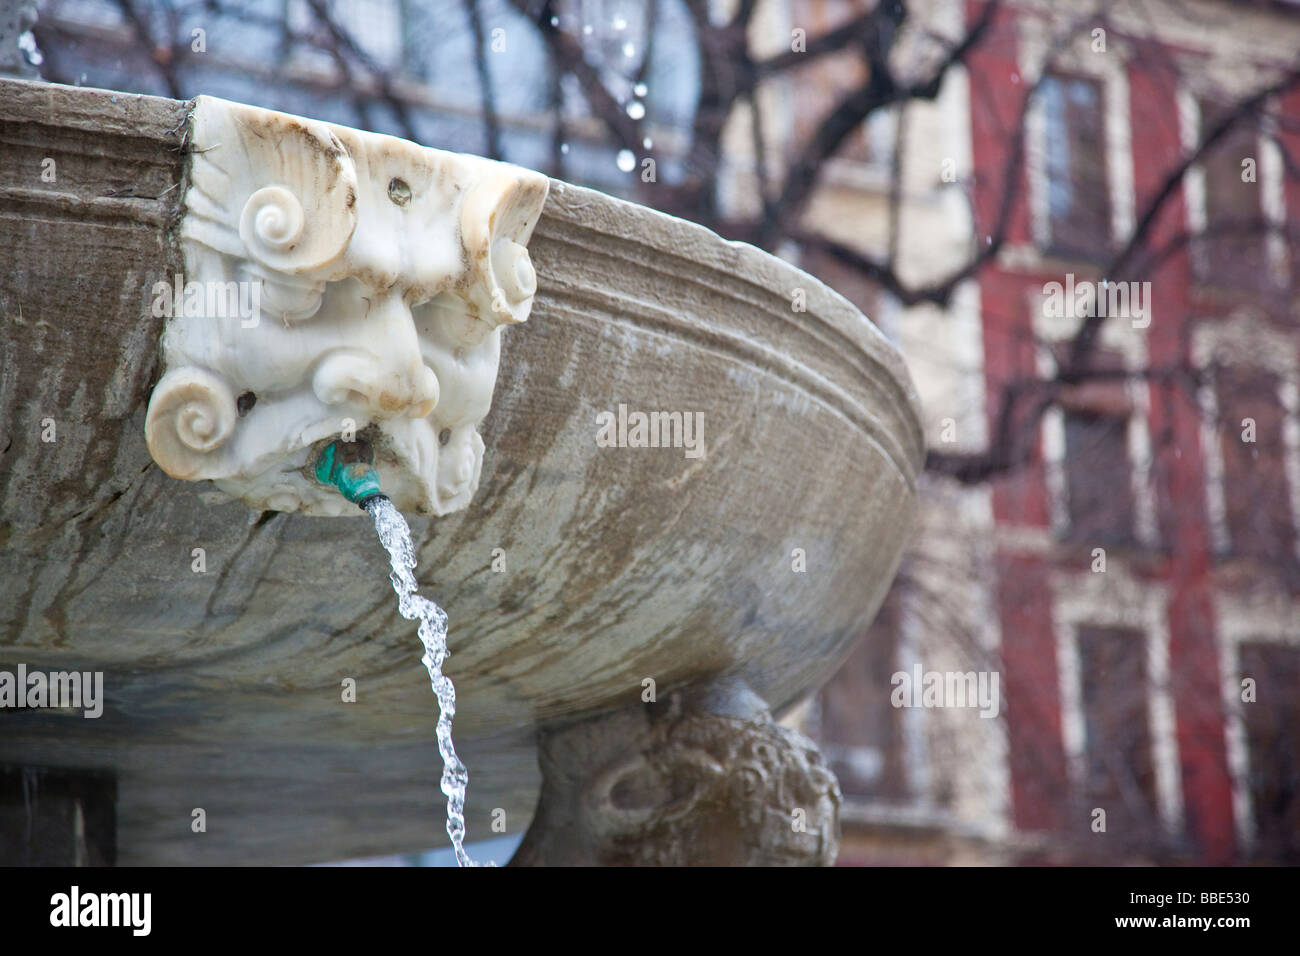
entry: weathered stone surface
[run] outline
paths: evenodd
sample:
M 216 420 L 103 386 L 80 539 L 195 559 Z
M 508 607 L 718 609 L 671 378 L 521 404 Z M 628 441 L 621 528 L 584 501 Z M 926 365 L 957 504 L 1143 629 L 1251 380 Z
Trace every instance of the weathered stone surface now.
M 163 476 L 144 447 L 144 412 L 158 373 L 160 319 L 150 316 L 150 286 L 180 265 L 172 236 L 184 175 L 185 103 L 8 81 L 0 89 L 0 559 L 0 664 L 105 671 L 106 712 L 97 721 L 35 712 L 0 713 L 0 763 L 112 769 L 117 773 L 119 862 L 296 862 L 410 849 L 443 842 L 433 706 L 412 627 L 398 616 L 369 520 L 253 512 L 217 491 Z M 827 677 L 877 609 L 911 524 L 921 441 L 912 389 L 898 355 L 851 305 L 797 269 L 693 225 L 556 181 L 529 247 L 540 286 L 528 325 L 504 334 L 500 381 L 482 431 L 486 449 L 479 492 L 463 513 L 414 521 L 422 588 L 451 615 L 449 674 L 458 687 L 457 745 L 470 771 L 468 837 L 489 837 L 492 809 L 506 809 L 507 832 L 518 833 L 531 816 L 538 787 L 533 742 L 537 726 L 637 703 L 647 677 L 664 693 L 726 671 L 740 677 L 779 712 Z M 681 449 L 597 447 L 597 414 L 630 409 L 703 413 L 705 456 L 687 459 Z M 207 810 L 207 833 L 190 831 L 193 808 Z M 341 702 L 342 679 L 357 680 L 357 703 Z M 56 160 L 57 182 L 41 182 L 42 158 Z M 807 312 L 791 310 L 794 289 L 806 292 Z M 792 570 L 793 549 L 806 553 L 806 573 Z

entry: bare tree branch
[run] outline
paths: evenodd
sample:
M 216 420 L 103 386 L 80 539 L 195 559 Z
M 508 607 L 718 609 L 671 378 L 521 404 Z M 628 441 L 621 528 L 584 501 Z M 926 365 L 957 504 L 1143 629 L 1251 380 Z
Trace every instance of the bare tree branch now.
M 555 16 L 553 4 L 548 0 L 538 3 L 527 0 L 510 0 L 513 6 L 536 25 L 553 56 L 563 72 L 575 75 L 589 106 L 620 147 L 636 151 L 641 149 L 642 136 L 639 123 L 631 118 L 624 108 L 605 86 L 595 68 L 587 61 L 583 47 L 579 41 L 551 21 Z
M 326 0 L 307 0 L 314 17 L 325 29 L 333 42 L 329 51 L 346 76 L 351 76 L 351 69 L 343 55 L 345 51 L 357 60 L 376 81 L 379 88 L 379 97 L 392 111 L 405 138 L 419 142 L 406 102 L 395 93 L 388 71 L 375 62 L 360 46 L 347 30 L 343 29 L 331 14 Z
M 819 175 L 826 162 L 839 148 L 847 136 L 875 110 L 905 99 L 932 99 L 937 96 L 943 80 L 951 68 L 965 59 L 988 31 L 1000 6 L 999 0 L 990 0 L 962 39 L 951 49 L 926 80 L 902 86 L 890 72 L 888 62 L 890 50 L 907 16 L 907 9 L 900 4 L 880 3 L 881 17 L 864 41 L 869 73 L 866 81 L 848 94 L 831 110 L 792 163 L 782 192 L 775 202 L 777 223 L 785 230 L 791 229 L 800 219 L 819 182 Z M 770 247 L 776 236 L 766 234 L 764 245 Z
M 499 122 L 495 102 L 491 73 L 487 59 L 486 39 L 481 14 L 479 0 L 466 0 L 474 43 L 474 57 L 479 84 L 487 152 L 490 158 L 499 160 L 503 157 Z
M 755 80 L 759 81 L 816 62 L 821 56 L 856 47 L 865 50 L 879 45 L 876 36 L 882 11 L 889 4 L 878 4 L 870 10 L 853 18 L 836 28 L 807 41 L 801 51 L 789 50 L 757 62 L 753 66 Z
M 133 0 L 116 0 L 117 5 L 127 23 L 132 27 L 133 34 L 142 48 L 146 59 L 154 65 L 172 98 L 181 98 L 181 87 L 174 68 L 175 47 L 173 43 L 162 44 L 153 35 L 145 16 Z

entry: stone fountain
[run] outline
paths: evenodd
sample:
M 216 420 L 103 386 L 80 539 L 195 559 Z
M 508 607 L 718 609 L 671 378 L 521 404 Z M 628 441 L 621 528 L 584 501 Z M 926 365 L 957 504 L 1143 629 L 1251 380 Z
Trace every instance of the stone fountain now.
M 468 838 L 527 832 L 514 863 L 832 863 L 837 848 L 839 788 L 809 741 L 773 721 L 830 676 L 882 601 L 909 533 L 923 448 L 915 395 L 899 354 L 845 299 L 787 263 L 678 219 L 511 166 L 215 99 L 186 102 L 13 80 L 0 85 L 0 625 L 0 671 L 103 673 L 103 714 L 49 706 L 0 710 L 0 850 L 32 854 L 15 821 L 48 828 L 45 854 L 94 862 L 196 864 L 313 862 L 416 849 L 439 840 L 434 708 L 410 623 L 398 617 L 367 517 L 313 473 L 322 448 L 340 440 L 368 449 L 384 490 L 413 523 L 421 588 L 451 616 L 449 674 L 457 686 L 456 746 L 469 769 Z M 13 798 L 17 778 L 45 809 Z

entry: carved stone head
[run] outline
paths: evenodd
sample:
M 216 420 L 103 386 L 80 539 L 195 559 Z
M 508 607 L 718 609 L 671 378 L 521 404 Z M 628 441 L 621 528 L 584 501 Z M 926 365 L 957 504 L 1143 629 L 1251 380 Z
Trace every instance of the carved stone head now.
M 801 734 L 773 722 L 765 704 L 739 680 L 725 680 L 673 694 L 659 704 L 641 704 L 539 733 L 539 760 L 544 780 L 536 816 L 511 865 L 832 865 L 838 852 L 840 789 L 815 745 Z
M 838 852 L 839 786 L 810 740 L 777 724 L 698 714 L 685 717 L 669 728 L 659 746 L 614 766 L 601 775 L 587 793 L 585 821 L 591 827 L 604 862 L 619 865 L 831 865 Z
M 477 427 L 490 408 L 500 352 L 500 328 L 528 319 L 537 281 L 525 247 L 545 202 L 548 181 L 542 175 L 504 164 L 202 96 L 195 103 L 191 126 L 192 160 L 180 233 L 187 273 L 154 285 L 155 313 L 168 315 L 162 344 L 167 370 L 152 394 L 145 431 L 152 456 L 169 475 L 188 480 L 207 479 L 256 508 L 324 515 L 351 514 L 354 507 L 311 475 L 316 450 L 336 438 L 369 440 L 383 489 L 399 508 L 438 515 L 465 507 L 478 484 L 484 448 Z

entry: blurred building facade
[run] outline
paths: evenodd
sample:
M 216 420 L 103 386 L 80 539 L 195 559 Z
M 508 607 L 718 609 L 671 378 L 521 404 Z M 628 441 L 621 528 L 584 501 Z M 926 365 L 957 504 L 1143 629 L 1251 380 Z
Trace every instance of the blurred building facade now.
M 1103 274 L 1153 197 L 1224 111 L 1293 66 L 1300 46 L 1300 10 L 1293 5 L 1232 3 L 1117 5 L 1019 2 L 1000 12 L 994 28 L 934 104 L 908 104 L 900 242 L 929 248 L 908 261 L 938 276 L 961 263 L 966 249 L 1005 229 L 1003 248 L 954 297 L 948 309 L 898 308 L 868 285 L 837 284 L 892 332 L 907 355 L 925 404 L 930 447 L 987 451 L 1006 391 L 1054 372 L 1088 313 L 1053 297 L 1088 286 L 1125 310 L 1103 322 L 1093 362 L 1106 373 L 1063 388 L 1031 432 L 1031 461 L 972 488 L 934 477 L 928 482 L 921 537 L 881 616 L 806 717 L 833 762 L 846 795 L 842 863 L 1232 862 L 1300 860 L 1300 610 L 1296 527 L 1300 516 L 1300 393 L 1294 224 L 1300 220 L 1300 94 L 1267 98 L 1173 183 L 1177 194 L 1153 224 L 1148 251 L 1122 277 Z M 969 708 L 894 708 L 888 700 L 893 674 L 922 671 L 998 673 L 1001 713 L 992 720 Z M 926 4 L 937 27 L 957 36 L 982 5 Z M 846 184 L 828 189 L 823 208 L 844 208 Z M 1001 225 L 1004 174 L 1016 195 Z M 836 284 L 835 268 L 802 263 Z

